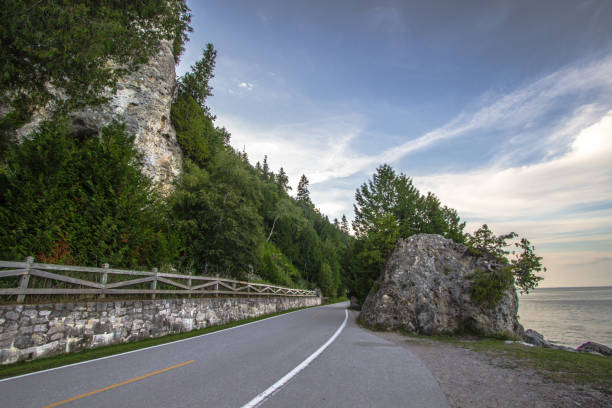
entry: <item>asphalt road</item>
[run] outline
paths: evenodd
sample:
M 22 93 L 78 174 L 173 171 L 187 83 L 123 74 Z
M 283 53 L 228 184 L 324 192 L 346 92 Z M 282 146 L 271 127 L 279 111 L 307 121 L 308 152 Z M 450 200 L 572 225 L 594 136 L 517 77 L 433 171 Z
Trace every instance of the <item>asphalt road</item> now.
M 415 355 L 358 327 L 355 322 L 356 312 L 347 311 L 345 303 L 299 311 L 210 334 L 107 358 L 6 380 L 0 382 L 0 407 L 67 407 L 144 407 L 148 408 L 201 407 L 430 407 L 450 407 L 433 376 Z

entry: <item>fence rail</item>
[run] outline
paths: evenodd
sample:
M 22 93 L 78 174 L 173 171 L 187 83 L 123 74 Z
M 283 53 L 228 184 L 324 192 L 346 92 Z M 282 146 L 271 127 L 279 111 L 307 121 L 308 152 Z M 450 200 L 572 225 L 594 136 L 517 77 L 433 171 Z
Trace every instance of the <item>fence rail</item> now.
M 98 295 L 101 299 L 108 295 L 123 295 L 150 294 L 153 299 L 159 294 L 204 295 L 271 296 L 318 296 L 316 291 L 283 287 L 215 277 L 159 272 L 156 267 L 151 271 L 126 270 L 110 268 L 108 264 L 104 264 L 102 268 L 35 263 L 33 257 L 28 257 L 25 262 L 0 261 L 0 283 L 6 283 L 5 278 L 19 277 L 16 287 L 8 288 L 0 287 L 0 296 L 17 296 L 17 303 L 25 302 L 25 295 Z M 37 285 L 32 285 L 30 281 L 31 276 L 37 279 Z M 165 287 L 158 289 L 158 283 Z M 78 277 L 69 275 L 77 273 Z M 94 279 L 83 278 L 90 276 Z M 56 287 L 72 285 L 68 287 Z

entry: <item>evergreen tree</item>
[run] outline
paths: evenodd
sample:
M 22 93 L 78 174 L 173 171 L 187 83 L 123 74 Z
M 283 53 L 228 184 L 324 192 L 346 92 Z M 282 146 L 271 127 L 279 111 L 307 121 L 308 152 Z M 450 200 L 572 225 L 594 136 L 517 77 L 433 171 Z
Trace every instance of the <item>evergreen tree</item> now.
M 4 165 L 0 170 L 0 259 L 21 259 L 32 254 L 41 262 L 83 265 L 99 265 L 106 262 L 118 267 L 150 267 L 173 261 L 177 253 L 177 237 L 166 228 L 166 211 L 160 197 L 153 188 L 150 180 L 142 171 L 142 157 L 134 145 L 134 137 L 126 132 L 125 126 L 116 122 L 102 129 L 100 137 L 85 137 L 72 134 L 68 121 L 59 118 L 52 122 L 43 123 L 37 131 L 24 138 L 21 144 L 13 144 L 7 153 Z
M 270 175 L 270 171 L 269 166 L 267 162 L 267 155 L 264 156 L 264 157 L 262 169 L 262 175 L 264 179 L 264 180 L 268 180 Z
M 341 231 L 344 233 L 348 235 L 349 233 L 349 228 L 348 221 L 345 215 L 346 214 L 343 214 L 341 220 Z
M 212 87 L 209 82 L 214 76 L 215 61 L 217 53 L 212 43 L 208 43 L 205 48 L 201 59 L 191 66 L 191 71 L 187 72 L 179 81 L 179 93 L 189 94 L 212 120 L 216 118 L 210 113 L 210 109 L 205 104 L 207 97 L 212 95 Z
M 286 193 L 290 190 L 293 189 L 289 185 L 289 179 L 283 168 L 284 167 L 281 167 L 278 174 L 276 176 L 276 183 L 279 188 L 284 192 Z
M 300 179 L 297 189 L 297 200 L 303 203 L 307 204 L 312 205 L 309 194 L 309 182 L 306 176 L 303 174 Z

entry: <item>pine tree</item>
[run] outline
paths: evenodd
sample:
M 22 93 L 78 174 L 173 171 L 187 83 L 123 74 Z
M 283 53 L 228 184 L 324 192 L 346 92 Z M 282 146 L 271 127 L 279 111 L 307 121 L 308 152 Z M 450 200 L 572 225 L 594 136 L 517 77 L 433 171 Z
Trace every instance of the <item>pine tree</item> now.
M 309 194 L 309 182 L 306 176 L 303 174 L 300 179 L 297 189 L 297 197 L 296 197 L 298 201 L 312 205 Z
M 285 192 L 287 192 L 292 189 L 289 185 L 289 179 L 283 168 L 284 167 L 281 167 L 278 174 L 275 176 L 276 183 L 279 187 L 281 189 Z
M 345 215 L 346 214 L 343 214 L 341 220 L 341 228 L 340 226 L 341 231 L 348 235 L 349 231 L 348 221 Z
M 217 53 L 212 43 L 208 43 L 201 59 L 191 66 L 191 70 L 184 75 L 179 81 L 179 93 L 187 93 L 203 108 L 207 116 L 213 120 L 216 118 L 210 113 L 210 109 L 205 104 L 207 96 L 212 96 L 212 87 L 209 82 L 214 76 L 215 61 Z
M 267 160 L 267 155 L 264 156 L 264 157 L 262 169 L 263 178 L 266 180 L 269 178 L 270 170 L 269 171 L 269 166 Z

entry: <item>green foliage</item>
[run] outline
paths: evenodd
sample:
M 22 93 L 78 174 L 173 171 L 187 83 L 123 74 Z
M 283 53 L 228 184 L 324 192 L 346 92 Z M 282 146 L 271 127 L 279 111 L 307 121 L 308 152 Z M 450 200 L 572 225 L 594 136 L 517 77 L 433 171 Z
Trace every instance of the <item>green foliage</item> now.
M 184 0 L 115 1 L 68 0 L 12 0 L 3 3 L 0 18 L 0 103 L 10 106 L 21 114 L 28 113 L 52 100 L 57 107 L 65 110 L 103 102 L 102 92 L 106 87 L 114 89 L 117 79 L 129 72 L 134 71 L 158 52 L 162 40 L 174 41 L 173 48 L 177 59 L 189 32 L 190 12 Z M 53 94 L 50 89 L 62 89 Z
M 253 176 L 245 167 L 238 157 L 229 152 L 220 151 L 211 160 L 207 169 L 200 168 L 194 163 L 187 160 L 184 167 L 184 172 L 171 199 L 172 216 L 183 241 L 181 264 L 186 267 L 193 267 L 198 273 L 205 274 L 213 272 L 228 276 L 240 277 L 247 273 L 251 267 L 257 263 L 257 249 L 263 237 L 261 216 L 256 212 L 262 198 L 256 187 Z
M 526 238 L 522 238 L 512 244 L 507 241 L 519 238 L 517 234 L 513 232 L 503 235 L 495 236 L 486 224 L 485 224 L 472 235 L 468 234 L 467 239 L 468 250 L 471 254 L 476 255 L 488 254 L 493 256 L 497 261 L 499 267 L 509 271 L 515 282 L 522 292 L 528 293 L 531 289 L 535 288 L 543 278 L 535 274 L 545 272 L 546 270 L 541 263 L 542 258 L 537 256 L 534 251 L 535 249 Z M 514 251 L 508 250 L 512 247 L 521 250 L 518 254 Z
M 492 306 L 498 304 L 504 293 L 513 283 L 513 276 L 511 268 L 507 266 L 486 272 L 480 269 L 477 269 L 472 277 L 473 283 L 471 298 L 475 301 L 486 306 Z
M 310 198 L 309 185 L 309 181 L 307 177 L 303 174 L 300 179 L 298 184 L 297 191 L 297 197 L 296 195 L 297 200 L 307 205 L 312 205 Z
M 439 234 L 459 242 L 465 241 L 463 230 L 465 223 L 461 222 L 455 210 L 442 205 L 434 194 L 421 195 L 410 179 L 403 174 L 398 174 L 388 165 L 382 165 L 376 169 L 372 179 L 365 183 L 356 191 L 355 198 L 353 229 L 358 239 L 354 253 L 358 262 L 352 265 L 349 279 L 351 291 L 363 302 L 373 283 L 378 277 L 387 258 L 395 246 L 398 240 L 419 233 Z
M 191 95 L 185 93 L 178 95 L 171 108 L 171 118 L 177 134 L 177 139 L 185 157 L 190 159 L 199 166 L 204 166 L 211 156 L 223 146 L 223 137 L 215 128 L 211 119 L 206 115 L 204 111 Z
M 266 281 L 278 285 L 294 287 L 301 283 L 300 280 L 301 276 L 298 270 L 293 265 L 289 259 L 272 243 L 267 242 L 261 245 L 260 252 L 261 266 L 257 271 L 260 276 Z
M 209 109 L 205 104 L 207 96 L 212 96 L 212 87 L 209 82 L 215 76 L 213 74 L 217 52 L 214 48 L 213 44 L 208 43 L 201 59 L 191 66 L 191 71 L 187 72 L 179 81 L 179 94 L 185 94 L 190 95 L 197 104 L 201 107 L 205 114 L 213 119 Z
M 160 265 L 172 259 L 176 254 L 176 237 L 165 229 L 165 209 L 158 194 L 153 189 L 150 181 L 141 171 L 140 157 L 133 145 L 133 136 L 127 134 L 123 125 L 116 122 L 101 130 L 101 137 L 71 134 L 67 121 L 57 120 L 43 125 L 20 144 L 13 144 L 7 153 L 0 177 L 0 259 L 21 259 L 31 254 L 42 262 L 96 265 L 106 262 L 116 266 L 134 267 Z
M 518 256 L 510 261 L 513 273 L 515 277 L 516 285 L 520 288 L 522 292 L 528 293 L 532 289 L 538 286 L 539 283 L 543 278 L 535 274 L 547 271 L 541 264 L 542 257 L 538 257 L 535 253 L 535 249 L 526 238 L 521 238 L 519 242 L 515 243 L 515 247 L 519 248 L 521 251 Z

